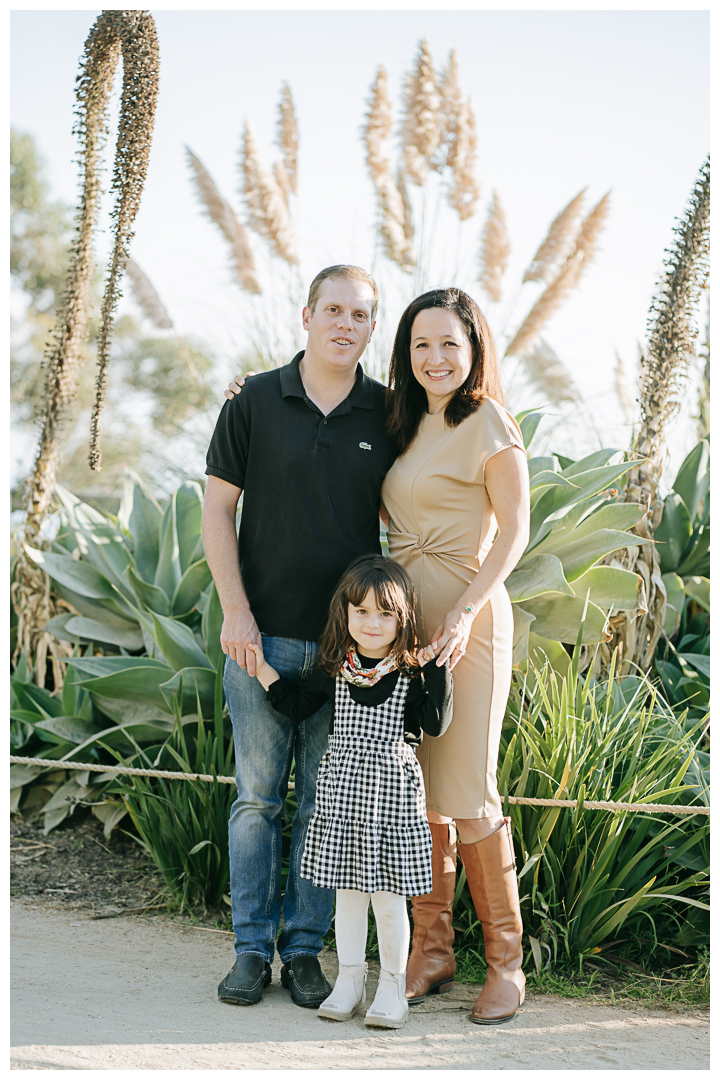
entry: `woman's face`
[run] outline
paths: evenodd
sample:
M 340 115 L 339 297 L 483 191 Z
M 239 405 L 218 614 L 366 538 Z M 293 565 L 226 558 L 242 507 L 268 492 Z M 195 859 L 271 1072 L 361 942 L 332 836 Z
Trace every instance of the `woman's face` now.
M 464 384 L 470 373 L 473 361 L 472 347 L 463 324 L 455 313 L 443 308 L 427 308 L 418 313 L 413 323 L 410 346 L 411 362 L 414 376 L 425 390 L 428 398 L 428 411 L 433 414 L 444 410 L 454 393 Z

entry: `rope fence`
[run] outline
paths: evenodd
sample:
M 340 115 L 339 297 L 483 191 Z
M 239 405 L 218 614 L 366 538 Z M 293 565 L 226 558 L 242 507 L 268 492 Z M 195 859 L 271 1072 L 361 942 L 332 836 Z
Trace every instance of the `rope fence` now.
M 154 777 L 167 779 L 194 780 L 227 784 L 236 784 L 235 778 L 205 774 L 153 769 L 145 769 L 122 766 L 102 765 L 94 763 L 82 763 L 60 759 L 50 761 L 46 759 L 14 756 L 10 756 L 10 763 L 52 769 L 61 769 L 134 776 Z M 652 813 L 669 813 L 683 815 L 710 815 L 710 807 L 661 804 L 584 800 L 582 804 L 583 809 L 600 810 L 613 810 Z M 524 805 L 567 808 L 576 808 L 579 800 L 531 798 L 508 796 L 508 803 L 515 805 Z M 289 788 L 294 788 L 294 783 L 289 781 Z

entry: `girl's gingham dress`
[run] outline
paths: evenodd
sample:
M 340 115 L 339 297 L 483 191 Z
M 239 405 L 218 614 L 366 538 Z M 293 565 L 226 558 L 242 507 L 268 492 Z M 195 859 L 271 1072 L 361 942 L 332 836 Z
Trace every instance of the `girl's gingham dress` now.
M 334 731 L 318 771 L 315 813 L 310 821 L 301 864 L 301 876 L 312 880 L 315 886 L 337 889 L 353 889 L 371 893 L 382 890 L 410 897 L 432 891 L 432 840 L 426 817 L 425 794 L 421 770 L 412 747 L 404 739 L 403 714 L 410 681 L 402 672 L 390 697 L 382 704 L 367 707 L 352 700 L 347 682 L 341 675 L 336 678 Z

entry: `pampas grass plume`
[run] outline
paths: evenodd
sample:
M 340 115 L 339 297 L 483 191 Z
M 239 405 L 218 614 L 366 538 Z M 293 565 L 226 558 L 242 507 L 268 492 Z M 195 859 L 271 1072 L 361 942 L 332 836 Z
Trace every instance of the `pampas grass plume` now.
M 547 234 L 534 256 L 523 278 L 523 282 L 536 281 L 550 281 L 558 265 L 568 254 L 572 247 L 578 218 L 582 210 L 582 205 L 587 188 L 584 188 L 570 201 L 551 223 Z
M 247 122 L 244 129 L 242 155 L 243 195 L 248 214 L 250 227 L 269 242 L 278 256 L 293 265 L 299 265 L 288 209 L 280 187 L 274 177 L 262 165 L 253 133 Z
M 481 272 L 479 278 L 480 284 L 492 301 L 499 302 L 502 297 L 502 279 L 506 270 L 510 252 L 510 245 L 507 230 L 505 215 L 497 193 L 494 190 L 491 203 L 483 230 L 481 242 L 480 259 Z
M 187 146 L 186 153 L 193 177 L 195 188 L 205 214 L 222 232 L 230 246 L 234 275 L 241 288 L 253 294 L 260 294 L 261 290 L 255 271 L 253 255 L 246 232 L 229 203 L 220 194 L 211 176 L 200 160 Z

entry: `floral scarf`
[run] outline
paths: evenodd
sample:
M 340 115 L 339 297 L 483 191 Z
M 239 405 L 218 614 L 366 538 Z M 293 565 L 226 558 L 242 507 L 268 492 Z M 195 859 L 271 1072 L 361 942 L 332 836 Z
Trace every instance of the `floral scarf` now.
M 368 669 L 362 668 L 355 648 L 351 648 L 346 659 L 338 672 L 347 682 L 359 687 L 372 687 L 381 680 L 384 676 L 397 669 L 398 665 L 394 650 L 386 657 L 379 660 L 375 667 Z

